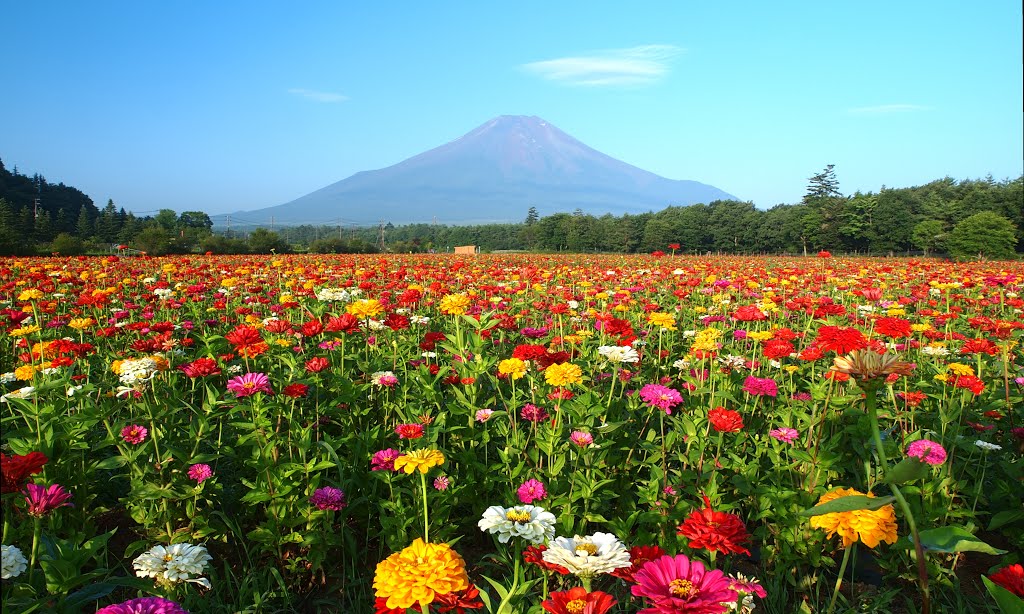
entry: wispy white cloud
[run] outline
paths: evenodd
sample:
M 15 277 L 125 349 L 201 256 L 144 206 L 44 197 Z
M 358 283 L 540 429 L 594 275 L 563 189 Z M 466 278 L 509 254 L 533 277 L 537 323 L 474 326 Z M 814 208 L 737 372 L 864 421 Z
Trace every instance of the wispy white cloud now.
M 604 50 L 585 55 L 559 58 L 522 64 L 521 68 L 544 79 L 577 86 L 633 86 L 646 85 L 657 81 L 668 73 L 671 61 L 684 51 L 675 45 L 643 45 L 629 48 Z
M 931 107 L 913 104 L 886 104 L 880 105 L 861 107 L 847 109 L 847 113 L 855 115 L 878 115 L 913 112 L 930 110 Z
M 349 100 L 349 97 L 341 94 L 313 90 L 301 88 L 291 88 L 287 92 L 313 101 L 325 103 L 335 103 Z

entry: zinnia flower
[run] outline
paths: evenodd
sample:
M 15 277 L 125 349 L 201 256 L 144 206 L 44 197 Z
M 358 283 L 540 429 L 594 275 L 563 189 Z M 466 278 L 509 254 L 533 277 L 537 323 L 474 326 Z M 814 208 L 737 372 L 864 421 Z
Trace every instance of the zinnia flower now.
M 10 456 L 0 453 L 0 493 L 4 494 L 20 491 L 30 475 L 34 475 L 41 472 L 48 459 L 42 452 L 34 451 L 26 455 L 14 455 Z
M 527 365 L 523 360 L 514 357 L 500 361 L 498 365 L 498 373 L 509 377 L 513 380 L 518 380 L 525 376 L 527 372 Z
M 161 597 L 146 597 L 142 598 L 133 599 L 99 609 L 95 614 L 188 614 L 188 612 L 175 602 Z
M 742 519 L 731 513 L 715 511 L 711 508 L 710 501 L 705 495 L 704 500 L 705 505 L 703 509 L 693 511 L 679 527 L 678 534 L 688 538 L 690 548 L 705 549 L 710 552 L 737 553 L 751 554 L 742 544 L 750 539 Z
M 239 398 L 248 397 L 260 392 L 271 395 L 274 394 L 270 386 L 268 377 L 262 373 L 247 373 L 243 375 L 233 378 L 227 382 L 227 389 L 233 393 Z
M 498 536 L 499 543 L 507 543 L 512 537 L 521 537 L 532 544 L 539 544 L 554 537 L 555 516 L 543 508 L 531 505 L 523 505 L 509 508 L 494 506 L 487 508 L 478 522 L 478 526 L 481 530 Z
M 634 575 L 643 565 L 649 561 L 657 559 L 665 555 L 664 551 L 660 546 L 654 545 L 648 546 L 634 546 L 629 549 L 630 560 L 631 564 L 629 568 L 619 568 L 611 573 L 612 576 L 623 579 L 630 584 L 634 583 Z
M 798 431 L 795 429 L 787 427 L 780 427 L 769 431 L 770 436 L 784 443 L 791 443 L 797 439 L 799 435 Z
M 590 536 L 558 537 L 553 540 L 543 555 L 545 561 L 565 567 L 572 573 L 580 577 L 592 577 L 599 574 L 606 574 L 631 565 L 629 552 L 616 536 L 608 533 L 598 532 Z
M 200 484 L 214 475 L 210 466 L 206 464 L 193 464 L 188 471 L 188 476 L 199 484 Z
M 73 496 L 60 485 L 54 484 L 46 487 L 34 484 L 25 485 L 26 493 L 26 501 L 28 505 L 28 513 L 34 516 L 41 517 L 60 507 L 73 505 L 69 502 Z
M 562 575 L 567 575 L 570 573 L 568 569 L 560 565 L 549 563 L 543 559 L 543 553 L 547 550 L 547 546 L 543 544 L 529 545 L 523 552 L 523 560 L 529 564 L 535 565 L 547 571 L 553 571 Z
M 652 407 L 658 408 L 662 410 L 667 414 L 672 414 L 671 409 L 682 402 L 682 396 L 678 391 L 658 384 L 648 384 L 642 387 L 639 394 L 642 400 Z
M 1020 564 L 1014 564 L 1005 567 L 988 576 L 990 580 L 1006 589 L 1019 597 L 1024 598 L 1024 567 Z
M 587 447 L 593 443 L 593 437 L 590 433 L 583 431 L 573 431 L 570 436 L 570 441 L 574 444 L 580 447 Z
M 811 517 L 810 521 L 811 527 L 826 530 L 828 538 L 838 533 L 842 537 L 844 547 L 848 547 L 859 540 L 869 547 L 875 547 L 882 541 L 893 545 L 897 539 L 897 528 L 894 507 L 890 504 L 875 510 L 857 510 L 824 514 Z M 865 494 L 853 489 L 837 488 L 821 496 L 817 504 L 820 505 L 844 496 Z M 867 497 L 874 497 L 873 493 L 867 493 Z
M 700 561 L 691 560 L 684 555 L 662 557 L 646 563 L 634 575 L 635 583 L 631 589 L 632 595 L 648 599 L 652 607 L 641 610 L 639 614 L 661 614 L 676 613 L 715 614 L 728 611 L 729 604 L 737 601 L 738 593 L 730 587 L 731 580 L 719 570 L 707 570 Z
M 377 451 L 371 459 L 371 470 L 376 471 L 395 471 L 395 460 L 402 455 L 400 450 L 391 448 Z
M 776 397 L 778 390 L 776 382 L 770 378 L 760 378 L 749 376 L 745 380 L 742 390 L 753 396 L 765 396 Z
M 6 580 L 20 576 L 26 570 L 28 562 L 26 558 L 20 549 L 13 545 L 3 545 L 0 548 L 0 579 Z
M 128 425 L 123 428 L 120 433 L 123 440 L 127 443 L 135 445 L 138 445 L 144 442 L 148 434 L 148 429 L 140 425 Z
M 407 424 L 400 424 L 395 428 L 395 432 L 399 437 L 401 439 L 417 439 L 423 436 L 424 432 L 424 428 L 422 424 L 418 423 L 411 423 Z
M 424 612 L 437 596 L 468 589 L 469 582 L 463 558 L 445 543 L 438 544 L 428 543 L 417 537 L 410 546 L 380 562 L 376 568 L 373 584 L 376 596 L 385 599 L 387 608 L 410 608 L 417 604 Z
M 833 370 L 856 378 L 864 381 L 887 377 L 892 374 L 909 375 L 914 371 L 914 364 L 898 360 L 896 356 L 889 354 L 881 354 L 869 349 L 853 351 L 847 356 L 834 358 Z
M 432 468 L 440 465 L 445 462 L 445 457 L 440 451 L 432 449 L 422 449 L 410 452 L 395 459 L 394 466 L 396 471 L 403 471 L 408 474 L 418 470 L 425 475 Z
M 909 445 L 906 452 L 908 456 L 917 458 L 931 465 L 940 465 L 946 460 L 947 454 L 942 445 L 926 439 L 922 439 L 913 442 Z
M 554 364 L 550 366 L 544 371 L 546 383 L 552 386 L 562 387 L 582 382 L 582 371 L 579 366 L 571 363 L 563 363 L 561 364 Z
M 318 510 L 328 510 L 339 511 L 346 506 L 344 492 L 340 489 L 328 486 L 316 489 L 309 499 L 310 504 L 314 505 Z
M 210 589 L 211 585 L 207 578 L 199 577 L 212 559 L 204 546 L 185 543 L 179 543 L 167 546 L 157 545 L 135 559 L 133 563 L 137 577 L 153 577 L 160 585 L 171 586 L 182 581 L 196 583 Z
M 731 433 L 738 432 L 742 430 L 744 426 L 741 414 L 735 411 L 727 409 L 723 407 L 715 407 L 709 411 L 709 422 L 716 432 Z
M 567 591 L 561 592 L 551 592 L 548 599 L 543 601 L 541 605 L 544 611 L 554 614 L 604 614 L 618 602 L 610 595 L 601 591 L 589 592 L 584 587 L 574 587 Z
M 535 479 L 529 479 L 520 486 L 517 491 L 518 496 L 521 502 L 525 504 L 530 504 L 537 500 L 544 499 L 547 495 L 545 487 L 543 483 Z

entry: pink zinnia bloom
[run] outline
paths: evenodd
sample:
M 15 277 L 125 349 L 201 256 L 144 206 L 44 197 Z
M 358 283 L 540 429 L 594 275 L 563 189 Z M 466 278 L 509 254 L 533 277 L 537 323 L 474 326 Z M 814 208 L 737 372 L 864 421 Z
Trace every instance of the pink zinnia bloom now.
M 376 471 L 395 471 L 394 463 L 397 458 L 402 455 L 401 451 L 392 448 L 376 451 L 371 460 L 371 470 Z
M 436 490 L 441 491 L 447 490 L 450 485 L 450 481 L 447 476 L 441 475 L 436 478 L 433 482 L 433 486 Z
M 917 458 L 926 463 L 933 465 L 940 465 L 946 460 L 947 454 L 942 445 L 926 439 L 922 439 L 913 442 L 909 445 L 906 452 L 908 456 Z
M 227 389 L 235 394 L 239 398 L 247 397 L 260 392 L 268 394 L 274 394 L 270 386 L 268 377 L 262 373 L 247 373 L 243 375 L 233 378 L 227 382 Z
M 39 517 L 44 516 L 53 510 L 65 506 L 73 506 L 70 502 L 72 494 L 65 490 L 62 486 L 55 484 L 46 487 L 34 484 L 26 484 L 26 500 L 28 504 L 28 514 Z
M 338 511 L 346 507 L 344 492 L 340 489 L 332 487 L 323 487 L 314 491 L 313 495 L 310 497 L 309 502 L 320 510 L 329 510 Z
M 649 600 L 652 607 L 641 610 L 640 614 L 688 613 L 703 614 L 714 614 L 729 611 L 728 604 L 736 602 L 739 596 L 730 586 L 731 580 L 719 570 L 708 571 L 699 561 L 692 561 L 685 555 L 670 556 L 666 555 L 644 564 L 634 575 L 635 584 L 631 589 L 634 596 L 643 597 Z
M 121 438 L 127 443 L 137 445 L 143 443 L 148 434 L 148 429 L 140 425 L 130 425 L 124 427 L 121 431 Z
M 769 433 L 770 436 L 784 443 L 791 443 L 796 440 L 799 434 L 797 430 L 787 427 L 779 427 L 781 428 L 772 429 Z
M 529 479 L 518 488 L 517 493 L 520 500 L 523 504 L 530 504 L 537 500 L 544 499 L 547 495 L 545 487 L 543 483 L 535 479 Z
M 649 405 L 663 410 L 667 414 L 671 414 L 671 408 L 682 402 L 682 396 L 677 390 L 658 384 L 647 384 L 640 389 L 640 398 Z
M 532 404 L 525 404 L 520 411 L 521 419 L 531 422 L 539 422 L 548 418 L 549 414 L 544 409 Z
M 493 409 L 488 409 L 484 408 L 486 409 L 481 409 L 476 412 L 475 417 L 476 421 L 481 422 L 486 422 L 490 417 L 493 413 Z
M 206 464 L 196 464 L 191 466 L 188 472 L 188 476 L 199 484 L 213 476 L 213 472 L 210 466 Z
M 778 392 L 777 384 L 772 378 L 757 378 L 752 376 L 748 376 L 745 381 L 742 389 L 749 394 L 756 396 L 767 396 L 776 397 Z
M 96 614 L 189 614 L 180 605 L 173 601 L 159 597 L 145 597 L 130 600 L 117 604 L 107 606 L 97 611 Z
M 570 436 L 570 441 L 580 447 L 585 447 L 591 445 L 593 442 L 593 437 L 590 433 L 583 431 L 573 431 Z

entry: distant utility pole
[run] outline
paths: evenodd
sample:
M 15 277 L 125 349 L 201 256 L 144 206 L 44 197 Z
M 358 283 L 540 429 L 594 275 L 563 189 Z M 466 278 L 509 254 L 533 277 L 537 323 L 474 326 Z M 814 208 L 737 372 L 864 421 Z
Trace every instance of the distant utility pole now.
M 229 213 L 226 217 L 226 224 L 228 232 L 229 236 L 231 232 L 231 217 Z
M 271 231 L 275 230 L 274 229 L 274 222 L 275 224 L 274 216 L 272 216 L 270 217 L 270 221 Z
M 378 243 L 377 247 L 382 254 L 385 250 L 385 224 L 383 220 L 380 220 L 379 225 Z
M 40 201 L 40 199 L 35 197 L 34 202 L 34 219 L 38 219 L 38 209 Z

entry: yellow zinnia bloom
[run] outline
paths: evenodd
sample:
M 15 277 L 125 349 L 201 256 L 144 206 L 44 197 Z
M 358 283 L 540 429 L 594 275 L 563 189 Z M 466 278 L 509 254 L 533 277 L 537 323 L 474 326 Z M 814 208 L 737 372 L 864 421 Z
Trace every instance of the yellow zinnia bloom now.
M 463 294 L 450 294 L 442 298 L 439 305 L 439 309 L 442 314 L 451 315 L 461 315 L 465 313 L 471 301 L 467 295 Z
M 676 330 L 676 319 L 672 314 L 661 312 L 653 312 L 648 315 L 648 321 L 650 324 L 664 328 L 668 330 Z
M 20 381 L 27 381 L 33 378 L 37 370 L 35 366 L 31 365 L 24 365 L 15 369 L 14 373 L 16 378 Z
M 96 323 L 92 318 L 86 317 L 88 318 L 75 318 L 70 320 L 68 326 L 74 329 L 80 331 L 91 327 Z
M 549 365 L 545 371 L 545 380 L 549 385 L 562 387 L 582 382 L 582 371 L 580 367 L 571 363 Z
M 975 374 L 973 368 L 964 364 L 955 362 L 947 364 L 947 371 L 958 376 L 974 376 Z
M 410 546 L 380 562 L 376 568 L 373 585 L 376 597 L 385 598 L 387 608 L 408 609 L 419 603 L 421 610 L 426 611 L 437 595 L 443 595 L 467 589 L 469 582 L 463 558 L 446 543 L 435 544 L 428 543 L 417 537 Z
M 893 506 L 889 504 L 875 510 L 858 510 L 825 514 L 810 518 L 811 527 L 825 530 L 830 538 L 837 533 L 842 537 L 844 547 L 848 547 L 859 540 L 869 547 L 875 547 L 882 541 L 893 545 L 897 539 L 897 525 Z M 819 505 L 844 496 L 865 494 L 853 489 L 837 488 L 822 496 L 818 502 Z M 873 493 L 867 493 L 867 497 L 874 497 Z
M 352 302 L 346 308 L 347 312 L 359 319 L 363 319 L 375 317 L 385 310 L 383 306 L 377 299 L 364 299 Z
M 445 462 L 445 457 L 440 451 L 433 449 L 422 449 L 420 450 L 415 450 L 399 457 L 395 460 L 394 465 L 396 471 L 401 470 L 408 474 L 412 474 L 416 469 L 425 474 L 432 468 L 440 465 Z
M 41 299 L 43 297 L 43 293 L 37 289 L 29 289 L 21 292 L 18 297 L 18 301 L 25 301 Z
M 39 331 L 40 327 L 36 325 L 30 325 L 30 326 L 18 328 L 9 331 L 9 335 L 12 337 L 16 337 L 25 336 L 32 334 Z
M 498 369 L 500 374 L 509 376 L 512 380 L 517 380 L 525 376 L 527 372 L 527 368 L 526 364 L 523 360 L 513 357 L 499 362 Z

